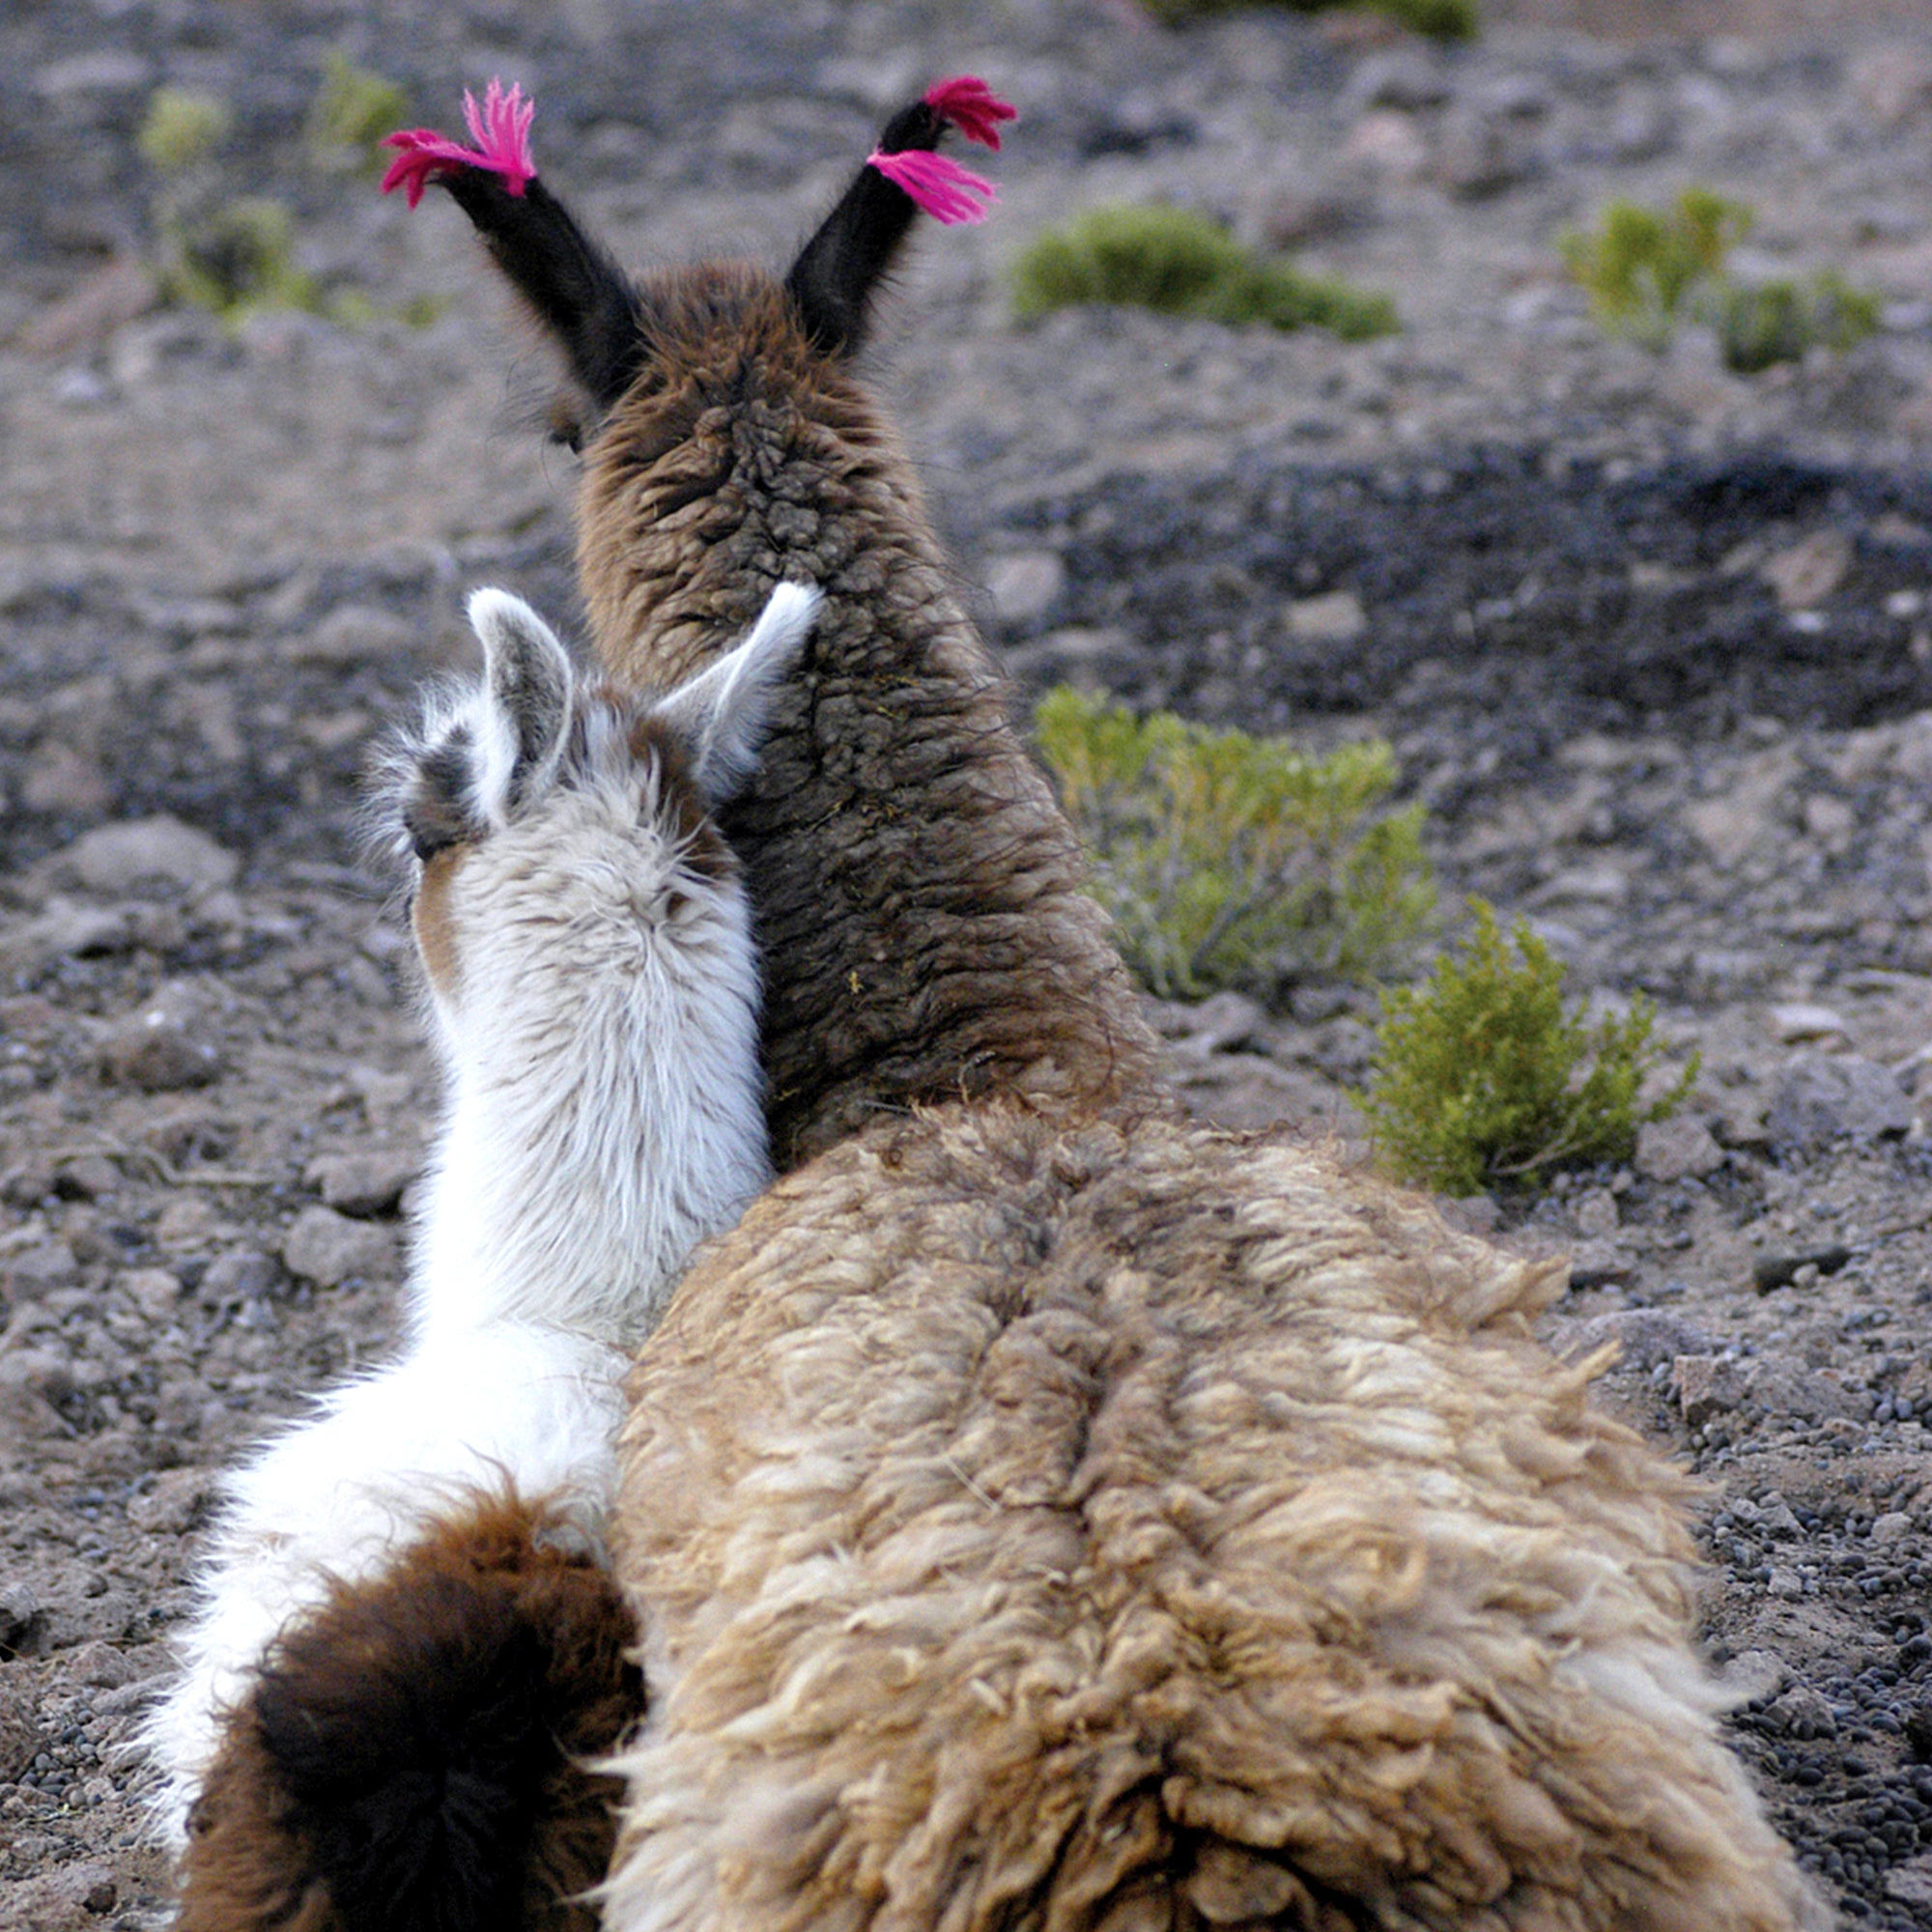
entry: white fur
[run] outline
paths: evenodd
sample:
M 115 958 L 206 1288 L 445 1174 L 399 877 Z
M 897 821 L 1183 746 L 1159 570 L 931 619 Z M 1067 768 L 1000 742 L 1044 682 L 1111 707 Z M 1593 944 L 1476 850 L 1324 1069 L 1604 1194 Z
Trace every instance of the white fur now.
M 431 707 L 422 731 L 389 757 L 390 784 L 402 795 L 440 748 L 463 747 L 461 805 L 473 829 L 451 846 L 435 889 L 438 958 L 425 958 L 447 1098 L 409 1281 L 411 1341 L 400 1361 L 327 1397 L 315 1420 L 289 1428 L 232 1477 L 182 1676 L 148 1726 L 148 1742 L 165 1778 L 164 1826 L 178 1839 L 217 1741 L 221 1720 L 286 1623 L 323 1601 L 330 1578 L 364 1578 L 450 1502 L 504 1485 L 550 1502 L 598 1553 L 613 1494 L 622 1378 L 697 1241 L 731 1223 L 769 1178 L 757 1057 L 757 980 L 746 902 L 733 866 L 696 867 L 666 772 L 631 752 L 632 710 L 612 696 L 577 693 L 564 650 L 528 608 L 501 591 L 483 591 L 469 605 L 487 657 L 484 684 Z M 818 594 L 785 585 L 736 652 L 654 708 L 685 746 L 692 781 L 710 803 L 749 772 L 776 683 L 810 628 Z

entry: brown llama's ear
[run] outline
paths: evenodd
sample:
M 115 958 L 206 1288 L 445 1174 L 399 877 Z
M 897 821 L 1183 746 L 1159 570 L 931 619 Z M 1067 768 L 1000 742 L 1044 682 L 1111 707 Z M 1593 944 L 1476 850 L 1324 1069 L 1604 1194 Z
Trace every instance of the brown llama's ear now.
M 627 385 L 641 355 L 636 291 L 538 178 L 528 138 L 535 106 L 516 84 L 507 90 L 493 77 L 480 103 L 466 90 L 463 111 L 474 147 L 466 147 L 431 128 L 396 130 L 382 142 L 396 153 L 381 182 L 381 192 L 404 191 L 412 210 L 430 184 L 442 185 L 468 215 L 505 274 L 561 346 L 575 377 L 598 412 L 609 409 Z
M 644 354 L 637 292 L 627 277 L 579 225 L 563 204 L 533 178 L 514 195 L 499 177 L 480 168 L 450 167 L 435 176 L 469 218 L 500 270 L 562 350 L 571 373 L 599 413 L 610 409 L 627 388 Z
M 916 214 L 923 210 L 944 223 L 978 222 L 997 193 L 992 184 L 934 152 L 949 126 L 992 150 L 1000 146 L 999 123 L 1015 118 L 1015 110 L 974 76 L 959 76 L 938 83 L 889 121 L 874 151 L 829 216 L 805 245 L 785 281 L 810 339 L 827 353 L 849 356 L 863 347 L 873 295 L 892 269 Z

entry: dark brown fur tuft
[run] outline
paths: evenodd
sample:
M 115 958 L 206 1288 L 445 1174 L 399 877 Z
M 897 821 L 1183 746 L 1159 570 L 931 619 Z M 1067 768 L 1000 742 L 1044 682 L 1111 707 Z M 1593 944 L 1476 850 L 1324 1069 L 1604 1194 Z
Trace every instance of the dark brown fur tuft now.
M 236 1711 L 193 1819 L 183 1870 L 182 1932 L 593 1932 L 597 1915 L 577 1896 L 604 1876 L 613 1837 L 617 1780 L 585 1771 L 581 1760 L 609 1751 L 643 1708 L 640 1676 L 626 1656 L 636 1629 L 616 1587 L 595 1563 L 547 1546 L 550 1524 L 541 1507 L 492 1497 L 442 1522 L 371 1584 L 337 1588 L 327 1605 L 284 1635 L 249 1700 Z

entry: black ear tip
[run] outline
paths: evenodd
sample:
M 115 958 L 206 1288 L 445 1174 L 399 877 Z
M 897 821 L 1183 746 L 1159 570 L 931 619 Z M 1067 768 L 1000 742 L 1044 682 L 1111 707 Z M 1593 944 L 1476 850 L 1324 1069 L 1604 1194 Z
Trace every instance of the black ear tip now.
M 946 225 L 982 221 L 998 195 L 994 184 L 936 151 L 949 128 L 990 150 L 1001 146 L 1000 125 L 1016 117 L 1016 110 L 976 76 L 958 75 L 939 82 L 890 119 L 874 149 L 838 205 L 804 248 L 785 281 L 809 339 L 828 354 L 852 355 L 863 344 L 869 301 L 888 273 L 915 216 L 923 212 Z

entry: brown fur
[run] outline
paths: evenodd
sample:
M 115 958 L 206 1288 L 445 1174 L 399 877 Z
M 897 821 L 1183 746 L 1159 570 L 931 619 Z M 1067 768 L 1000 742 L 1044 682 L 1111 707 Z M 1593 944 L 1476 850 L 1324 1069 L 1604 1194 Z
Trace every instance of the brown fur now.
M 451 884 L 469 847 L 456 843 L 433 853 L 424 864 L 410 909 L 411 923 L 425 976 L 430 983 L 453 998 L 460 972 L 460 951 L 450 923 L 449 898 Z
M 1713 1724 L 1716 1697 L 1693 1659 L 1683 1478 L 1585 1401 L 1588 1370 L 1555 1363 L 1529 1325 L 1563 1286 L 1561 1265 L 1523 1264 L 1446 1228 L 1430 1208 L 1280 1139 L 1239 1139 L 1153 1120 L 1057 1130 L 1034 1116 L 982 1108 L 882 1125 L 781 1182 L 691 1273 L 634 1373 L 619 1567 L 642 1610 L 655 1720 L 626 1760 L 632 1789 L 607 1918 L 613 1932 L 1121 1932 L 1216 1925 L 1504 1932 L 1786 1932 L 1815 1911 Z
M 1147 1094 L 1154 1048 L 1097 906 L 1081 891 L 1084 868 L 1074 837 L 1007 720 L 1005 688 L 955 597 L 952 574 L 927 528 L 914 473 L 848 373 L 808 344 L 779 284 L 752 269 L 704 268 L 643 292 L 650 359 L 585 452 L 579 556 L 598 651 L 621 683 L 656 689 L 676 683 L 754 615 L 774 583 L 786 577 L 817 583 L 828 597 L 810 657 L 781 704 L 756 778 L 724 825 L 747 867 L 767 978 L 765 1039 L 775 1156 L 787 1167 L 863 1126 L 880 1108 L 997 1092 L 1081 1112 Z
M 555 1527 L 541 1508 L 498 1496 L 449 1515 L 372 1582 L 338 1589 L 328 1604 L 285 1634 L 250 1699 L 235 1712 L 194 1814 L 182 1870 L 181 1932 L 374 1932 L 374 1928 L 483 1928 L 513 1923 L 531 1932 L 594 1932 L 598 1916 L 579 1895 L 604 1876 L 613 1837 L 614 1779 L 584 1768 L 584 1759 L 609 1750 L 642 1707 L 638 1671 L 625 1660 L 635 1625 L 599 1565 L 553 1547 Z M 379 1854 L 384 1783 L 452 1792 L 479 1776 L 466 1757 L 473 1707 L 440 1712 L 415 1693 L 445 1679 L 498 1691 L 509 1677 L 535 1705 L 536 1725 L 512 1790 L 488 1793 L 492 1825 L 479 1847 L 454 1841 L 450 1860 L 463 1884 L 386 1885 Z M 375 1888 L 377 1902 L 359 1907 L 339 1894 L 359 1884 Z M 347 1714 L 338 1760 L 333 1722 Z

